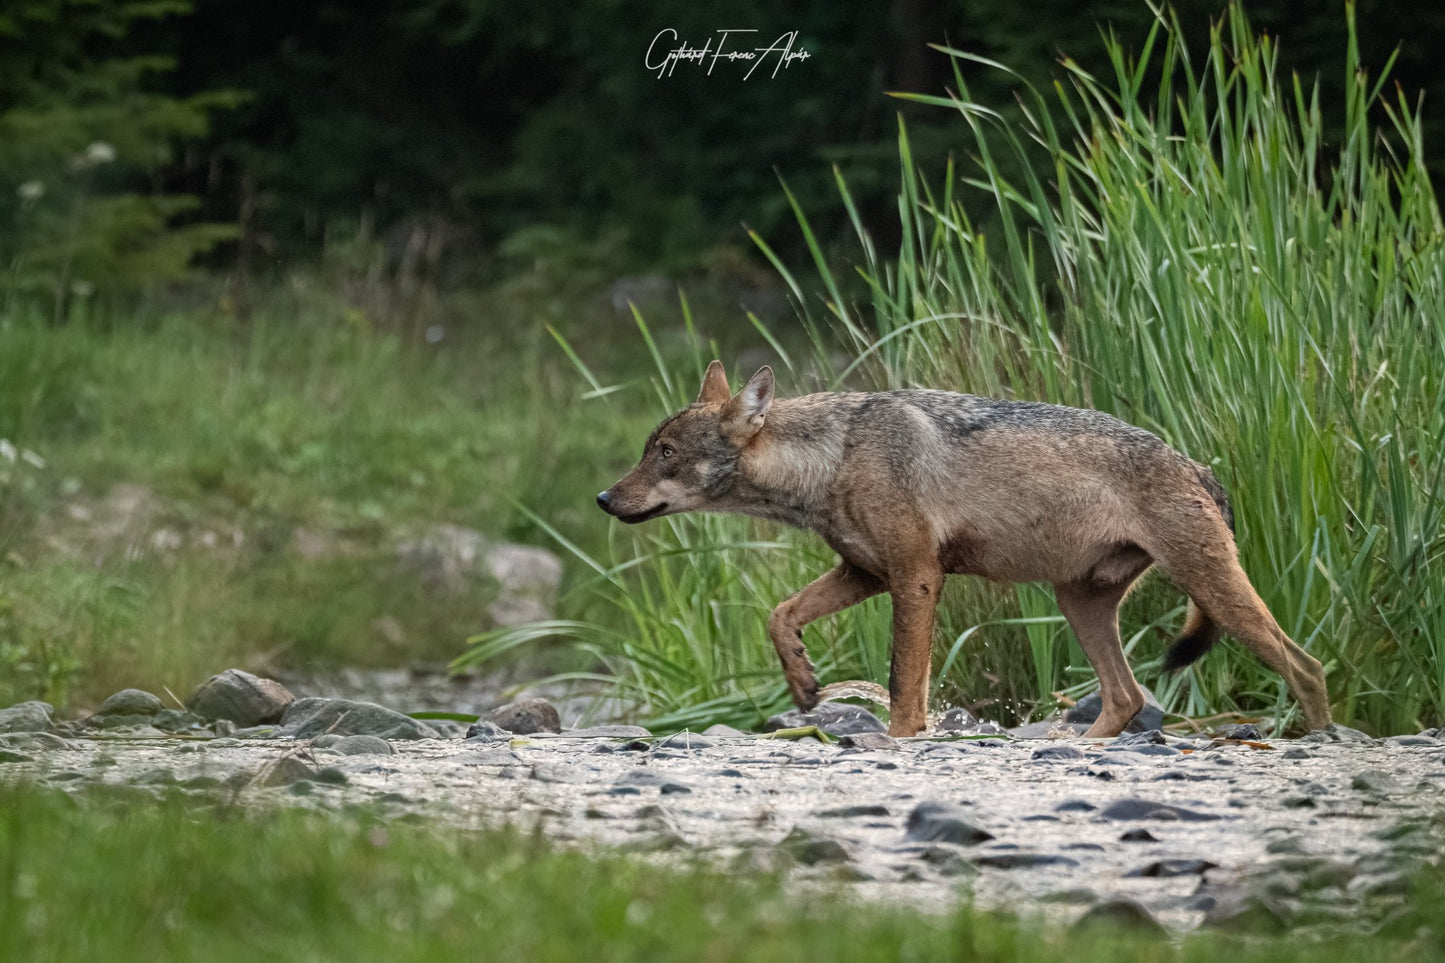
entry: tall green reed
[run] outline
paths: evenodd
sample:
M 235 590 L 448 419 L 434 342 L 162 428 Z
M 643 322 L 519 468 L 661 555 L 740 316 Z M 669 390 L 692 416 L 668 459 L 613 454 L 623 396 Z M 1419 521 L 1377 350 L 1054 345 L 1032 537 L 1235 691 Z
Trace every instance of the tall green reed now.
M 827 303 L 859 354 L 891 383 L 917 383 L 1099 407 L 1154 430 L 1192 457 L 1211 464 L 1234 496 L 1243 564 L 1283 626 L 1328 664 L 1336 717 L 1388 730 L 1440 719 L 1445 703 L 1445 591 L 1441 590 L 1445 345 L 1445 234 L 1422 154 L 1419 114 L 1402 93 L 1386 99 L 1384 76 L 1372 79 L 1359 61 L 1351 7 L 1344 129 L 1327 132 L 1317 87 L 1280 75 L 1276 44 L 1255 34 L 1237 5 L 1213 28 L 1202 60 L 1192 60 L 1175 17 L 1162 12 L 1137 57 L 1106 35 L 1113 77 L 1100 80 L 1066 59 L 1063 76 L 1047 94 L 1021 82 L 1019 112 L 1007 117 L 969 99 L 966 69 L 1002 67 L 952 48 L 955 96 L 899 95 L 959 111 L 977 168 L 960 176 L 950 163 L 942 189 L 931 189 L 916 168 L 901 130 L 903 239 L 897 257 L 884 259 L 860 233 L 865 304 Z M 1281 682 L 1251 659 L 1209 658 L 1172 695 L 1179 710 L 1286 707 Z M 1063 670 L 1035 654 L 1038 691 L 1050 691 L 1083 666 L 1076 650 Z M 1148 613 L 1126 609 L 1126 636 Z M 985 218 L 974 218 L 980 193 L 991 203 Z
M 1215 470 L 1234 498 L 1243 564 L 1283 627 L 1326 663 L 1337 719 L 1393 731 L 1445 717 L 1445 592 L 1441 517 L 1445 491 L 1445 233 L 1424 162 L 1418 111 L 1360 64 L 1350 6 L 1344 129 L 1327 130 L 1317 85 L 1280 73 L 1275 42 L 1255 35 L 1237 5 L 1211 29 L 1208 48 L 1195 59 L 1173 15 L 1162 11 L 1137 56 L 1106 34 L 1112 77 L 1093 77 L 1068 59 L 1048 92 L 1019 81 L 1019 106 L 1008 115 L 970 99 L 967 73 L 1005 67 L 953 48 L 954 94 L 897 96 L 959 112 L 969 165 L 949 161 L 936 187 L 922 171 L 900 124 L 899 250 L 880 252 L 839 175 L 839 196 L 855 227 L 857 250 L 851 272 L 829 256 L 790 194 L 818 281 L 803 282 L 756 237 L 797 298 L 815 357 L 802 363 L 835 384 L 921 385 L 1103 408 L 1150 429 Z M 811 540 L 758 538 L 748 522 L 680 519 L 620 542 L 616 562 L 593 564 L 596 588 L 625 614 L 615 629 L 582 624 L 565 627 L 597 656 L 624 692 L 661 718 L 747 717 L 783 698 L 762 629 L 766 608 L 830 561 Z M 942 620 L 939 685 L 971 697 L 1051 709 L 1052 693 L 1091 685 L 1088 664 L 1036 587 L 954 589 Z M 1231 709 L 1292 714 L 1280 680 L 1246 655 L 1217 653 L 1172 680 L 1152 675 L 1158 635 L 1181 614 L 1180 595 L 1155 580 L 1123 612 L 1124 638 L 1136 665 L 1170 708 L 1191 715 Z M 826 670 L 886 676 L 887 625 L 876 603 L 812 630 Z M 652 342 L 662 400 L 677 408 L 696 379 L 677 384 Z M 515 644 L 517 635 L 487 636 L 469 659 Z M 827 358 L 840 339 L 854 360 L 835 372 Z

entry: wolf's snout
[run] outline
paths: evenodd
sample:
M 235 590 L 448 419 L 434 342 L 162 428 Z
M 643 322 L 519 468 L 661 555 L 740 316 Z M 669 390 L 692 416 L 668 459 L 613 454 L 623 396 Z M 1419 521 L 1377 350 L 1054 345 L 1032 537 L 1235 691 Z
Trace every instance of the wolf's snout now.
M 611 512 L 611 507 L 612 496 L 610 490 L 605 490 L 596 496 L 597 503 L 600 508 L 605 511 Z

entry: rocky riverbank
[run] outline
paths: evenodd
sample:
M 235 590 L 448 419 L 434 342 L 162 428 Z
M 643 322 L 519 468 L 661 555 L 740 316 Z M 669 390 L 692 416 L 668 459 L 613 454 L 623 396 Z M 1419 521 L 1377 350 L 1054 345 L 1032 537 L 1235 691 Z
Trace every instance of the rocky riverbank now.
M 983 905 L 1045 910 L 1062 918 L 1099 916 L 1147 927 L 1225 926 L 1237 931 L 1369 929 L 1402 903 L 1413 864 L 1438 859 L 1445 830 L 1445 744 L 1438 731 L 1378 740 L 1338 725 L 1297 740 L 1263 740 L 1244 728 L 1231 739 L 1179 738 L 1152 729 L 1109 740 L 1022 738 L 978 728 L 942 729 L 912 740 L 891 740 L 867 710 L 834 704 L 807 718 L 779 718 L 775 733 L 654 734 L 628 725 L 561 731 L 555 711 L 539 700 L 501 708 L 469 729 L 455 722 L 414 719 L 377 705 L 341 699 L 293 699 L 279 686 L 238 673 L 222 673 L 177 710 L 136 689 L 116 694 L 87 721 L 59 722 L 42 702 L 0 710 L 0 780 L 25 780 L 71 792 L 102 792 L 148 798 L 172 794 L 220 796 L 236 804 L 336 809 L 377 805 L 391 818 L 536 827 L 563 843 L 620 847 L 664 858 L 689 852 L 741 867 L 785 868 L 798 880 L 842 880 L 866 897 L 943 908 L 970 892 Z

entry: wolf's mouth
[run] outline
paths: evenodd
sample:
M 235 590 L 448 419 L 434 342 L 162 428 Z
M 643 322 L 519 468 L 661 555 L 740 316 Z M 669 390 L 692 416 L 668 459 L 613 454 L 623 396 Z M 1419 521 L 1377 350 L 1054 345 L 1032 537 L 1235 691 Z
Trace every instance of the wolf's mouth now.
M 617 517 L 626 524 L 636 524 L 651 519 L 660 515 L 665 512 L 668 507 L 668 503 L 664 502 L 652 508 L 642 512 L 629 515 L 618 515 Z

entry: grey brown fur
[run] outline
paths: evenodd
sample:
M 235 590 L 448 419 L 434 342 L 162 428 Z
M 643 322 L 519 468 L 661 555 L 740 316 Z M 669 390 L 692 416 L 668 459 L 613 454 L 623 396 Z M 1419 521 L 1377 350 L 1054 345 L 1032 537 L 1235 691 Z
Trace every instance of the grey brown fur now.
M 693 510 L 740 512 L 816 531 L 840 556 L 839 565 L 777 607 L 767 624 L 795 703 L 804 710 L 816 704 L 819 688 L 801 639 L 804 625 L 884 591 L 892 595 L 894 639 L 890 683 L 893 735 L 911 735 L 924 728 L 935 611 L 946 573 L 973 574 L 1003 582 L 1047 582 L 1098 675 L 1105 708 L 1087 735 L 1110 736 L 1120 733 L 1145 701 L 1122 652 L 1116 609 L 1139 574 L 1156 564 L 1191 597 L 1184 634 L 1165 659 L 1177 667 L 1201 655 L 1226 630 L 1285 678 L 1312 730 L 1330 722 L 1322 666 L 1284 634 L 1259 598 L 1237 561 L 1229 502 L 1212 471 L 1173 450 L 1152 434 L 1101 412 L 927 390 L 818 394 L 775 400 L 772 372 L 765 366 L 734 396 L 720 363 L 712 362 L 697 402 L 662 422 L 648 440 L 638 467 L 597 498 L 602 508 L 628 523 Z

